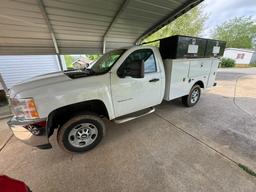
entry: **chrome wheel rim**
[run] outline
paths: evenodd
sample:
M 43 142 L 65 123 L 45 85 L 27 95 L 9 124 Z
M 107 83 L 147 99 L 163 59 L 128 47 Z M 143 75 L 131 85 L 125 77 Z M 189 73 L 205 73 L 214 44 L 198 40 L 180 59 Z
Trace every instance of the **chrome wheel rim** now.
M 194 89 L 191 94 L 191 103 L 193 104 L 197 102 L 199 98 L 199 95 L 200 93 L 198 89 Z
M 80 148 L 88 146 L 93 143 L 96 139 L 98 135 L 98 130 L 96 126 L 94 124 L 90 123 L 83 123 L 76 125 L 70 132 L 68 136 L 68 140 L 71 145 L 75 147 Z

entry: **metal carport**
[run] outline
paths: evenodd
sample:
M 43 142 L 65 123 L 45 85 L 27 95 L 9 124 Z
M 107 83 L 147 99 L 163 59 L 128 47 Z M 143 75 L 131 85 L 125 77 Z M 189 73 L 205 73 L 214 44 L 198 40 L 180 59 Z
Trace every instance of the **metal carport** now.
M 173 20 L 193 7 L 203 0 L 74 0 L 1 0 L 0 11 L 0 55 L 35 54 L 56 54 L 101 53 L 116 48 L 133 45 L 139 42 L 145 37 L 151 34 L 169 22 Z

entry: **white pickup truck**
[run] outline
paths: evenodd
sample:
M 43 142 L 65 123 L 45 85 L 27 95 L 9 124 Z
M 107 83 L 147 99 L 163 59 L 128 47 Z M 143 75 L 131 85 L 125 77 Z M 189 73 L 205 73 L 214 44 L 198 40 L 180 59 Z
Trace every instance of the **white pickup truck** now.
M 13 87 L 9 91 L 10 102 L 14 116 L 8 123 L 15 136 L 26 143 L 43 149 L 50 148 L 49 138 L 56 129 L 57 133 L 57 140 L 60 146 L 65 150 L 71 152 L 85 152 L 95 147 L 102 139 L 105 133 L 105 126 L 102 118 L 115 121 L 117 123 L 122 123 L 153 112 L 155 106 L 159 105 L 163 99 L 167 101 L 181 97 L 184 104 L 189 107 L 194 105 L 199 101 L 201 90 L 215 85 L 215 78 L 219 60 L 216 58 L 168 59 L 162 60 L 160 53 L 157 47 L 149 46 L 133 46 L 135 47 L 114 50 L 105 54 L 93 65 L 89 69 L 58 72 L 35 77 Z

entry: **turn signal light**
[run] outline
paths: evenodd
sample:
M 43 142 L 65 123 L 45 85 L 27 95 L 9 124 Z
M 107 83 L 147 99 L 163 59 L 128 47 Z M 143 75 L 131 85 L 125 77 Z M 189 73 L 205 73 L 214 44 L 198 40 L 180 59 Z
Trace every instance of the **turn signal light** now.
M 11 99 L 11 104 L 12 110 L 14 114 L 17 118 L 26 119 L 35 119 L 39 118 L 39 113 L 37 112 L 36 105 L 33 99 L 34 98 L 18 99 L 14 98 L 16 99 Z

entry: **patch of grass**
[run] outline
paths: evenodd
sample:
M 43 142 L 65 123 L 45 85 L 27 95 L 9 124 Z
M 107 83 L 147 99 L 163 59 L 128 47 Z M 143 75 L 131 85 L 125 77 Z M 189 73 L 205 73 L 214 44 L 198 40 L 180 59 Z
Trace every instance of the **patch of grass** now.
M 239 163 L 238 166 L 246 172 L 251 175 L 255 177 L 256 177 L 256 173 L 252 170 L 246 166 Z
M 256 67 L 256 62 L 248 65 L 251 67 Z

